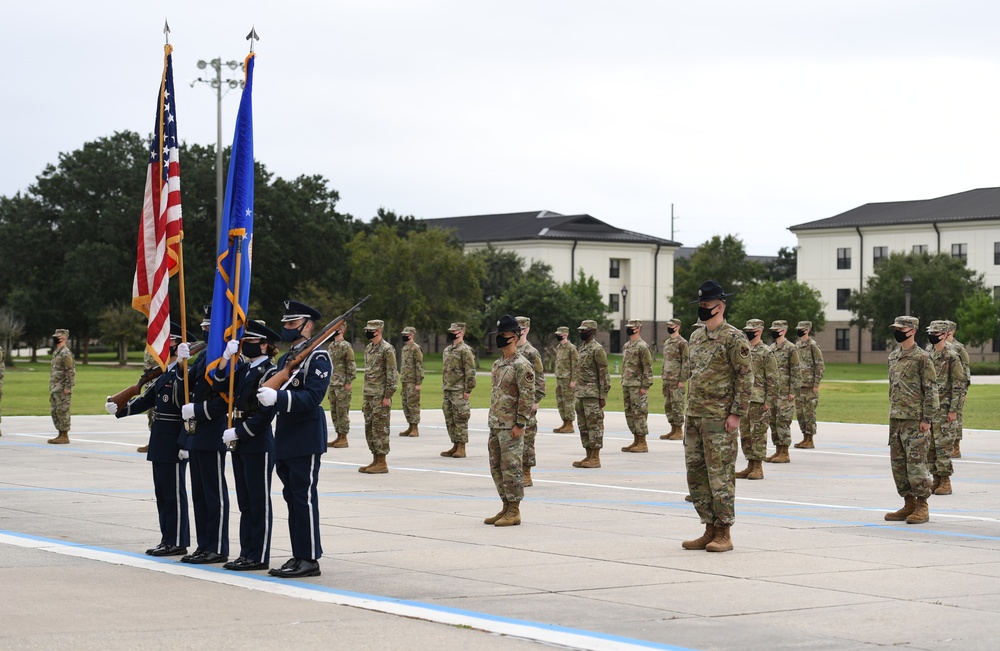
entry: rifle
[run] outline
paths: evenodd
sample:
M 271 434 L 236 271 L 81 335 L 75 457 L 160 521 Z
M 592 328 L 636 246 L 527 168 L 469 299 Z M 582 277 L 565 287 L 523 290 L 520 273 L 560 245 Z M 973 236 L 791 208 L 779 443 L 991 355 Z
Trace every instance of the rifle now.
M 154 366 L 151 370 L 145 371 L 134 386 L 130 386 L 114 395 L 107 398 L 107 401 L 117 404 L 118 410 L 122 410 L 131 399 L 141 393 L 144 386 L 160 377 L 165 371 L 158 366 Z M 199 353 L 207 347 L 207 343 L 200 341 L 190 345 L 190 350 L 192 357 Z
M 332 320 L 317 333 L 298 346 L 292 348 L 289 359 L 282 369 L 278 371 L 261 386 L 278 390 L 284 388 L 299 368 L 313 351 L 332 337 L 335 330 L 342 326 L 348 318 L 361 307 L 363 303 L 372 296 L 369 294 L 346 312 Z

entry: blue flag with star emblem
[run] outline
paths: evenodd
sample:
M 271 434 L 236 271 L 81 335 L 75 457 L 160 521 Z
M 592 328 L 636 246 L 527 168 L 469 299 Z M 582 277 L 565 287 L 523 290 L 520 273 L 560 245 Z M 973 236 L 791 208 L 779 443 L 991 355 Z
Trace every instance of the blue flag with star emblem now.
M 223 229 L 220 233 L 208 344 L 206 375 L 225 363 L 223 356 L 228 341 L 242 338 L 248 306 L 251 282 L 254 194 L 254 167 L 252 111 L 252 88 L 254 55 L 252 51 L 244 63 L 245 81 L 237 117 L 228 173 L 223 214 Z

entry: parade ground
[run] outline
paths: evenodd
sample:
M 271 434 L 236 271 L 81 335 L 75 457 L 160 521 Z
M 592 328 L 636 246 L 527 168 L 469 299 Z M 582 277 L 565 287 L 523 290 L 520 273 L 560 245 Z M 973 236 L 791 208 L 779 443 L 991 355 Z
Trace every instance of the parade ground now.
M 322 576 L 294 581 L 147 556 L 142 551 L 159 543 L 150 467 L 136 448 L 147 440 L 146 418 L 74 417 L 70 445 L 46 445 L 54 433 L 49 417 L 4 417 L 0 441 L 0 648 L 75 649 L 540 649 L 544 648 L 633 649 L 995 649 L 1000 631 L 1000 431 L 966 430 L 953 481 L 954 495 L 931 497 L 929 524 L 886 523 L 882 515 L 901 506 L 888 469 L 887 426 L 820 423 L 814 450 L 791 450 L 792 464 L 765 464 L 763 481 L 738 481 L 734 552 L 683 551 L 680 541 L 697 537 L 704 529 L 687 501 L 682 443 L 657 439 L 669 428 L 663 415 L 651 416 L 649 454 L 620 453 L 630 439 L 622 413 L 608 413 L 601 470 L 575 469 L 570 463 L 584 456 L 577 435 L 551 433 L 561 422 L 555 409 L 541 411 L 533 487 L 527 488 L 520 527 L 498 528 L 481 523 L 501 507 L 488 471 L 486 410 L 473 410 L 467 459 L 442 458 L 438 453 L 450 447 L 440 411 L 425 405 L 418 439 L 395 436 L 405 426 L 401 412 L 394 410 L 389 475 L 362 475 L 356 468 L 370 462 L 360 413 L 353 413 L 349 447 L 324 454 L 320 490 L 323 545 Z M 290 556 L 285 506 L 275 477 L 272 568 Z M 232 558 L 238 553 L 238 511 L 230 472 Z

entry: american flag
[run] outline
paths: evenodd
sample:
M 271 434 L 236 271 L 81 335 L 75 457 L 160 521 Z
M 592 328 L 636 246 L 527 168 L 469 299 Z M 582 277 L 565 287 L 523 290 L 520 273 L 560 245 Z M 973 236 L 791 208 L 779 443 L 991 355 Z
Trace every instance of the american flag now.
M 164 66 L 157 103 L 155 125 L 151 141 L 149 162 L 138 238 L 136 272 L 134 278 L 132 306 L 148 317 L 147 350 L 155 357 L 161 368 L 165 368 L 169 353 L 170 318 L 169 311 L 168 278 L 179 271 L 182 227 L 179 155 L 172 69 L 172 46 L 165 45 Z

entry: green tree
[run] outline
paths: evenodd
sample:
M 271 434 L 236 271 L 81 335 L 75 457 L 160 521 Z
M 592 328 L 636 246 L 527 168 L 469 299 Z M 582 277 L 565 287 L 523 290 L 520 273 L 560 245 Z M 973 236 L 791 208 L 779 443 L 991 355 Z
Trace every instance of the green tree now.
M 781 247 L 776 258 L 764 264 L 766 277 L 776 282 L 786 280 L 795 280 L 797 276 L 797 248 Z
M 114 346 L 117 351 L 118 361 L 121 366 L 127 364 L 127 356 L 129 345 L 141 346 L 145 338 L 146 328 L 143 316 L 129 305 L 116 305 L 105 309 L 98 315 L 98 328 L 101 340 L 106 344 Z
M 747 288 L 737 296 L 733 297 L 728 322 L 739 328 L 743 328 L 747 320 L 754 318 L 762 319 L 766 330 L 774 320 L 787 320 L 792 331 L 799 320 L 808 320 L 813 322 L 813 332 L 821 332 L 825 324 L 824 304 L 820 292 L 809 285 L 792 280 L 780 282 L 768 281 Z
M 400 236 L 405 236 L 412 232 L 424 232 L 427 227 L 425 221 L 417 220 L 413 215 L 399 216 L 393 211 L 380 207 L 374 217 L 368 223 L 355 219 L 353 223 L 354 233 L 363 231 L 370 235 L 374 234 L 378 227 L 383 225 L 395 229 Z
M 598 281 L 592 276 L 586 276 L 581 269 L 573 282 L 561 286 L 563 290 L 570 298 L 569 310 L 562 322 L 556 325 L 567 325 L 571 333 L 575 333 L 576 329 L 583 320 L 591 319 L 596 321 L 600 330 L 609 330 L 612 324 L 609 316 L 608 306 L 602 293 Z M 545 333 L 548 338 L 552 333 Z
M 766 273 L 763 266 L 759 263 L 748 260 L 742 241 L 734 236 L 728 235 L 724 238 L 717 236 L 699 246 L 690 258 L 678 260 L 674 270 L 674 293 L 671 299 L 675 318 L 680 319 L 686 328 L 690 328 L 697 320 L 697 305 L 690 302 L 697 296 L 697 291 L 703 282 L 710 279 L 718 281 L 726 291 L 738 295 L 746 287 L 753 284 Z
M 985 346 L 987 342 L 999 336 L 998 327 L 1000 320 L 1000 300 L 994 298 L 988 290 L 984 289 L 973 292 L 966 296 L 957 310 L 955 320 L 959 325 L 955 336 L 971 348 L 978 347 L 981 359 L 985 360 Z
M 12 310 L 6 307 L 0 307 L 0 343 L 6 352 L 6 364 L 13 367 L 13 362 L 12 351 L 24 330 L 25 322 Z

